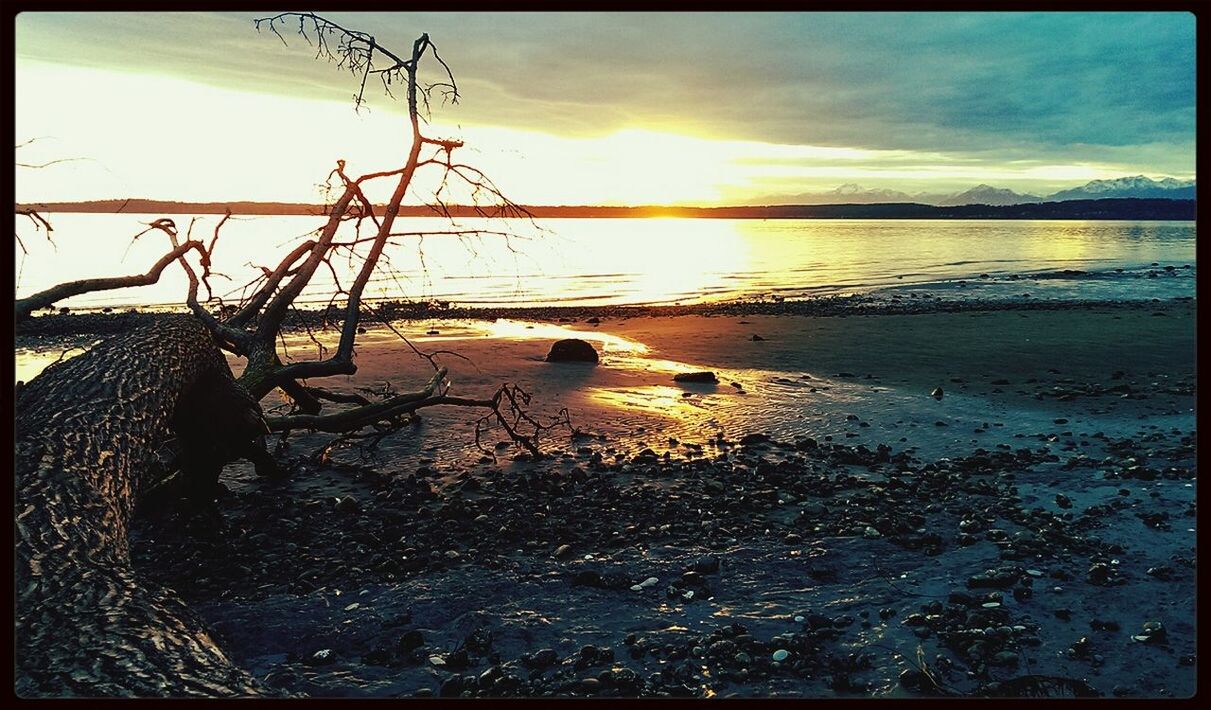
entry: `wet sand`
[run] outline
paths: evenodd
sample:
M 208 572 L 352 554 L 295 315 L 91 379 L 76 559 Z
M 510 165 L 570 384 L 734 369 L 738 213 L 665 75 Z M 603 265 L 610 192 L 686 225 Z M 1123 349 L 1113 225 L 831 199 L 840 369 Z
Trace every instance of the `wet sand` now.
M 578 435 L 551 434 L 543 461 L 532 461 L 496 436 L 474 448 L 474 412 L 427 409 L 415 427 L 386 439 L 373 451 L 345 451 L 323 466 L 306 457 L 323 439 L 303 434 L 280 454 L 296 469 L 287 483 L 258 480 L 244 463 L 230 465 L 215 509 L 201 514 L 146 510 L 131 551 L 145 575 L 177 589 L 241 663 L 280 688 L 322 696 L 511 695 L 868 696 L 1014 694 L 1013 679 L 1034 674 L 1067 678 L 1105 696 L 1186 696 L 1194 691 L 1194 303 L 1172 302 L 1128 307 L 830 316 L 752 314 L 578 318 L 575 322 L 401 321 L 395 326 L 423 350 L 455 350 L 475 364 L 444 355 L 457 395 L 481 396 L 508 380 L 533 393 L 532 412 L 552 414 L 566 406 Z M 383 326 L 370 325 L 358 345 L 359 374 L 330 386 L 416 388 L 430 368 Z M 571 328 L 603 353 L 598 366 L 545 363 L 546 350 Z M 675 372 L 716 371 L 718 385 L 676 384 Z M 937 685 L 920 674 L 918 648 Z M 291 350 L 315 345 L 296 333 Z

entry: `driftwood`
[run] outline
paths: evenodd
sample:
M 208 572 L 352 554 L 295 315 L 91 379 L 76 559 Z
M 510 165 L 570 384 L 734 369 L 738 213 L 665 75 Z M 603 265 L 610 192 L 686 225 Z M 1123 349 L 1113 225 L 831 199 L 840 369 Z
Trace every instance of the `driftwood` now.
M 156 219 L 134 238 L 153 231 L 167 236 L 170 248 L 146 273 L 64 283 L 15 302 L 15 320 L 29 321 L 34 311 L 80 294 L 154 283 L 174 261 L 189 279 L 185 302 L 193 315 L 165 319 L 109 340 L 78 357 L 52 366 L 17 392 L 16 489 L 17 692 L 24 696 L 199 696 L 261 694 L 265 690 L 229 660 L 172 592 L 145 587 L 132 573 L 127 546 L 128 525 L 135 505 L 164 483 L 169 469 L 180 467 L 184 488 L 203 493 L 212 488 L 226 460 L 249 457 L 263 473 L 275 468 L 258 435 L 306 429 L 340 434 L 325 450 L 381 438 L 406 426 L 409 417 L 421 408 L 438 405 L 481 408 L 475 439 L 497 425 L 534 457 L 542 456 L 537 439 L 553 427 L 569 425 L 566 410 L 547 424 L 528 414 L 529 394 L 515 385 L 502 384 L 490 398 L 451 397 L 445 369 L 396 331 L 403 343 L 433 366 L 434 376 L 422 390 L 374 399 L 317 388 L 306 381 L 357 373 L 354 350 L 363 312 L 374 312 L 362 294 L 389 247 L 435 235 L 457 238 L 510 237 L 512 232 L 476 228 L 402 232 L 394 224 L 418 170 L 442 171 L 431 205 L 437 215 L 452 217 L 444 197 L 451 183 L 467 190 L 479 217 L 531 217 L 528 211 L 507 199 L 483 172 L 452 157 L 462 142 L 422 134 L 432 92 L 453 102 L 459 98 L 453 75 L 426 33 L 416 39 L 407 55 L 386 50 L 370 34 L 345 28 L 313 13 L 288 12 L 255 21 L 284 41 L 278 28 L 293 28 L 324 56 L 361 76 L 358 104 L 370 77 L 405 86 L 411 141 L 400 168 L 351 178 L 342 159 L 328 177 L 337 190 L 324 225 L 245 286 L 238 303 L 225 304 L 210 291 L 211 264 L 225 216 L 208 242 L 192 238 L 194 220 L 180 233 L 171 218 Z M 291 360 L 280 347 L 285 320 L 317 274 L 328 270 L 337 284 L 328 305 L 343 297 L 336 349 L 313 360 Z M 294 402 L 295 410 L 266 422 L 257 403 L 278 388 Z M 390 200 L 378 211 L 362 188 L 377 179 L 396 182 Z M 341 285 L 333 261 L 341 253 L 360 265 L 351 284 Z M 174 466 L 159 466 L 161 446 L 172 439 L 179 452 Z M 234 379 L 220 348 L 246 361 L 239 380 Z M 437 82 L 424 83 L 418 73 L 426 58 L 440 68 Z M 357 405 L 334 412 L 322 412 L 323 402 Z
M 193 317 L 168 318 L 106 342 L 77 357 L 54 365 L 19 390 L 16 400 L 16 692 L 22 696 L 221 696 L 262 694 L 264 690 L 248 674 L 233 665 L 173 591 L 146 587 L 131 570 L 127 539 L 131 515 L 143 492 L 154 484 L 156 449 L 176 435 L 185 480 L 198 491 L 212 484 L 223 464 L 266 428 L 257 402 L 238 387 L 209 330 Z

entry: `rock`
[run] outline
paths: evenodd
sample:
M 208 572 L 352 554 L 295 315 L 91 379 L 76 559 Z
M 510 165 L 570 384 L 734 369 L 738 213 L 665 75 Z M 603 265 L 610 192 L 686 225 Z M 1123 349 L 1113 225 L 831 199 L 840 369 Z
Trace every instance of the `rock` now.
M 772 655 L 772 660 L 775 662 L 781 662 L 786 660 L 790 655 L 788 651 L 784 649 L 777 649 Z
M 758 335 L 754 334 L 751 339 L 754 342 L 758 342 L 763 341 L 766 339 Z
M 673 380 L 678 382 L 716 384 L 719 381 L 714 372 L 706 371 L 697 372 L 679 373 L 673 376 Z
M 604 587 L 605 583 L 600 573 L 595 570 L 580 570 L 572 577 L 572 583 L 578 585 L 597 587 Z
M 1090 640 L 1086 637 L 1081 637 L 1079 640 L 1072 644 L 1068 650 L 1069 654 L 1070 655 L 1077 658 L 1087 658 L 1090 654 Z
M 751 433 L 742 437 L 739 441 L 740 444 L 745 446 L 769 442 L 770 440 L 768 435 L 761 433 Z
M 968 588 L 996 588 L 1007 589 L 1015 584 L 1025 571 L 1020 568 L 1012 566 L 1005 566 L 987 570 L 980 574 L 974 575 L 968 579 L 966 584 Z
M 596 363 L 600 360 L 598 354 L 591 344 L 581 339 L 564 339 L 554 343 L 546 357 L 546 362 L 585 362 Z
M 397 643 L 397 648 L 401 654 L 406 654 L 411 651 L 424 645 L 424 641 L 422 633 L 417 630 L 410 630 L 402 635 Z
M 914 691 L 922 689 L 925 685 L 926 677 L 922 672 L 916 669 L 906 669 L 899 675 L 899 682 L 901 686 L 908 690 Z
M 1066 496 L 1062 494 L 1056 494 L 1055 501 L 1058 506 L 1063 509 L 1067 509 L 1072 508 L 1073 505 L 1071 499 Z
M 445 680 L 441 685 L 438 693 L 439 697 L 459 697 L 463 689 L 463 682 L 461 677 L 456 675 Z
M 711 555 L 699 557 L 695 564 L 695 570 L 701 574 L 713 574 L 719 571 L 720 562 L 718 557 Z
M 537 668 L 545 668 L 553 664 L 558 658 L 556 652 L 552 649 L 546 648 L 538 651 L 531 657 L 531 665 Z
M 557 558 L 566 556 L 571 550 L 571 546 L 567 544 L 563 544 L 556 548 L 553 554 Z
M 942 399 L 944 395 L 943 389 L 940 387 L 936 387 L 929 395 L 933 397 L 938 400 Z

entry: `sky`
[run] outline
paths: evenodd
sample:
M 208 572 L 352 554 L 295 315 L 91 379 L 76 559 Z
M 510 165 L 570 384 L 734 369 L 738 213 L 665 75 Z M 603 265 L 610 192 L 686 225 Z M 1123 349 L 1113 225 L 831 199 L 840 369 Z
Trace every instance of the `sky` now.
M 956 192 L 983 183 L 1038 194 L 1125 175 L 1195 177 L 1195 17 L 1179 13 L 473 13 L 332 13 L 325 16 L 404 54 L 419 34 L 427 31 L 456 76 L 463 99 L 456 105 L 435 105 L 427 134 L 465 139 L 464 158 L 487 172 L 514 201 L 530 204 L 772 204 L 849 183 L 908 192 Z M 199 201 L 245 200 L 315 202 L 323 198 L 320 186 L 338 158 L 355 174 L 393 168 L 401 163 L 409 142 L 405 105 L 371 86 L 367 105 L 355 111 L 356 78 L 321 59 L 301 36 L 254 30 L 255 13 L 26 13 L 16 16 L 16 141 L 18 162 L 46 167 L 17 169 L 17 201 L 29 202 L 137 197 Z M 417 199 L 433 186 L 419 180 Z

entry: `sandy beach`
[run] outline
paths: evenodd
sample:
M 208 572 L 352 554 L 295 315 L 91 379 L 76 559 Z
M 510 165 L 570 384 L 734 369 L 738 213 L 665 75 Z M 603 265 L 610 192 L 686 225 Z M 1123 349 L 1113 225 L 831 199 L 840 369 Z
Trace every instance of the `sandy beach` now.
M 548 416 L 566 407 L 574 429 L 551 432 L 538 462 L 496 433 L 474 447 L 475 412 L 436 407 L 371 451 L 342 450 L 324 465 L 308 457 L 325 439 L 301 434 L 278 453 L 294 470 L 288 482 L 259 480 L 244 461 L 227 466 L 221 498 L 210 512 L 145 511 L 132 540 L 135 564 L 148 578 L 177 590 L 242 665 L 281 689 L 321 696 L 866 696 L 1019 694 L 1040 676 L 1064 679 L 1052 692 L 1181 697 L 1194 692 L 1194 408 L 1195 304 L 1179 301 L 1050 309 L 835 315 L 568 315 L 507 320 L 429 319 L 396 321 L 393 327 L 424 351 L 441 351 L 456 394 L 481 397 L 506 380 L 532 393 L 531 412 Z M 358 346 L 359 373 L 333 387 L 416 389 L 432 372 L 389 328 L 370 323 Z M 582 337 L 600 351 L 600 364 L 546 363 L 552 341 Z M 718 385 L 678 383 L 674 374 L 702 370 L 716 372 Z M 19 365 L 58 356 L 42 335 Z M 297 330 L 286 345 L 301 357 L 317 345 Z

